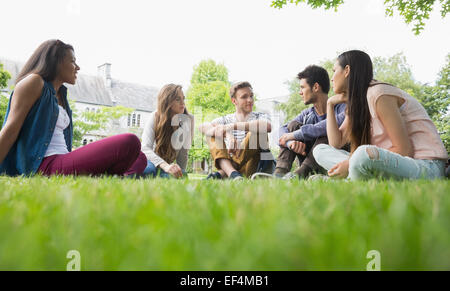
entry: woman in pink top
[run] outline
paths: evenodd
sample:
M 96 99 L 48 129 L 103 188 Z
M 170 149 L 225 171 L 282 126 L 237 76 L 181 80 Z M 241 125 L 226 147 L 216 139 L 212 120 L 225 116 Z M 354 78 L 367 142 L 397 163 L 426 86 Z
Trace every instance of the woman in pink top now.
M 417 179 L 422 178 L 438 178 L 444 176 L 445 161 L 449 158 L 435 126 L 421 104 L 405 92 L 389 84 L 373 81 L 373 69 L 370 57 L 362 51 L 353 50 L 345 52 L 339 56 L 333 68 L 334 74 L 332 80 L 335 95 L 328 100 L 327 111 L 328 116 L 334 116 L 334 105 L 347 102 L 347 114 L 340 128 L 334 118 L 327 119 L 327 132 L 329 145 L 320 145 L 316 147 L 313 153 L 316 160 L 321 166 L 328 170 L 328 175 L 334 177 L 356 179 L 376 177 Z M 351 145 L 351 153 L 338 149 L 348 143 Z

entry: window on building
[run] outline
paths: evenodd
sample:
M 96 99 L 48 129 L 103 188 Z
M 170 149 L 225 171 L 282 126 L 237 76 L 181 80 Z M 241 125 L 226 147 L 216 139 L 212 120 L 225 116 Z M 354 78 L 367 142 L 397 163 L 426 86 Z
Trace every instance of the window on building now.
M 141 117 L 139 113 L 137 116 L 137 127 L 140 127 L 140 117 Z
M 136 114 L 134 113 L 132 117 L 132 127 L 135 127 L 136 125 Z
M 86 107 L 85 112 L 88 113 L 90 112 L 90 108 L 88 107 Z M 88 121 L 88 119 L 86 115 L 84 118 L 85 121 Z
M 83 139 L 83 145 L 86 145 L 87 143 L 87 139 Z
M 127 125 L 127 127 L 130 127 L 131 123 L 131 114 L 128 114 Z
M 89 142 L 92 143 L 93 141 L 91 138 Z

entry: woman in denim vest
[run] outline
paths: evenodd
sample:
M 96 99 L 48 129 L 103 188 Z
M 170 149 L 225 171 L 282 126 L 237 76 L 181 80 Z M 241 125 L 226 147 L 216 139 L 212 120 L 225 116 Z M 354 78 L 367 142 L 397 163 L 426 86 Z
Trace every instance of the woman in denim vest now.
M 72 140 L 73 132 L 72 115 L 67 98 L 67 90 L 63 83 L 75 84 L 78 72 L 80 68 L 76 63 L 73 47 L 58 40 L 48 40 L 41 44 L 26 63 L 17 78 L 15 88 L 10 98 L 3 126 L 0 132 L 0 174 L 5 174 L 11 176 L 41 174 L 48 176 L 56 174 L 69 175 L 99 175 L 104 174 L 129 175 L 142 173 L 147 164 L 146 156 L 140 151 L 141 145 L 138 137 L 132 134 L 122 134 L 103 139 L 72 151 Z

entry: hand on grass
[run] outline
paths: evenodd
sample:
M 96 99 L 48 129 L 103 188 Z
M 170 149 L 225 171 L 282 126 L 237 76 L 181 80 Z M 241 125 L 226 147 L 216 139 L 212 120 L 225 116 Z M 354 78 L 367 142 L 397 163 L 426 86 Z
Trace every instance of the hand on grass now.
M 342 179 L 347 177 L 349 172 L 349 160 L 345 160 L 345 161 L 339 163 L 334 166 L 328 171 L 328 175 L 331 177 L 335 178 L 339 178 Z
M 176 178 L 181 178 L 183 175 L 181 168 L 176 164 L 172 164 L 168 165 L 164 171 Z

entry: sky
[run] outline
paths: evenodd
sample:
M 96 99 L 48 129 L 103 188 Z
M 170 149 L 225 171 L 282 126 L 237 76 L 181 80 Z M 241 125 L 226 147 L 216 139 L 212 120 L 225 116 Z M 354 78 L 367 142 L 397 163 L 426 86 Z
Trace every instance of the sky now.
M 361 49 L 373 56 L 389 57 L 399 52 L 404 53 L 417 81 L 433 83 L 450 50 L 450 17 L 442 19 L 436 6 L 421 35 L 417 36 L 412 32 L 412 25 L 406 25 L 398 14 L 394 17 L 385 17 L 383 0 L 347 0 L 336 12 L 310 8 L 304 4 L 297 6 L 291 4 L 280 10 L 270 7 L 271 0 L 126 0 L 2 0 L 0 6 L 0 18 L 2 30 L 0 41 L 0 57 L 25 62 L 39 44 L 48 39 L 57 38 L 74 46 L 76 56 L 82 74 L 97 75 L 97 66 L 107 62 L 112 63 L 112 78 L 161 88 L 166 83 L 179 83 L 187 90 L 194 66 L 204 59 L 212 59 L 228 67 L 230 81 L 250 81 L 259 99 L 275 98 L 289 94 L 285 81 L 292 79 L 307 65 L 316 64 L 326 59 L 335 59 L 339 52 L 351 49 Z

